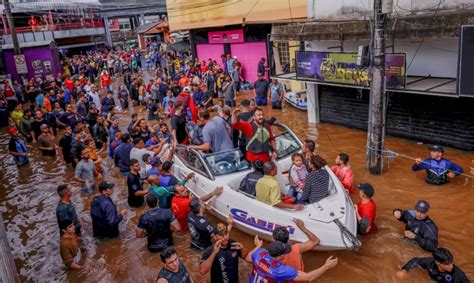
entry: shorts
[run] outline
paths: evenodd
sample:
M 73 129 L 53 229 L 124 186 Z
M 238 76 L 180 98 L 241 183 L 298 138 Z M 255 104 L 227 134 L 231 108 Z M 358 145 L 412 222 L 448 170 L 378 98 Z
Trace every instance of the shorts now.
M 358 220 L 357 229 L 357 233 L 360 235 L 364 235 L 369 225 L 369 219 L 367 217 L 363 217 L 359 222 Z
M 81 183 L 81 187 L 82 191 L 89 194 L 93 192 L 94 190 L 95 183 L 94 182 L 90 182 L 90 186 L 88 187 L 84 184 L 86 183 L 82 184 Z
M 257 106 L 266 106 L 268 102 L 267 101 L 267 97 L 263 96 L 265 97 L 261 97 L 257 96 L 256 98 L 256 102 Z

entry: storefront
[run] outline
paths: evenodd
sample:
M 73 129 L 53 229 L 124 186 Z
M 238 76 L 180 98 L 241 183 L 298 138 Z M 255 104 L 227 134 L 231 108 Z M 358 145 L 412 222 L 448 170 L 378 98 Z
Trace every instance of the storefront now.
M 211 29 L 193 30 L 191 33 L 191 38 L 193 55 L 201 61 L 208 61 L 208 59 L 216 60 L 218 64 L 222 66 L 222 60 L 221 56 L 229 54 L 233 57 L 236 56 L 242 67 L 242 76 L 244 80 L 253 83 L 257 78 L 258 61 L 262 58 L 268 59 L 267 48 L 267 34 L 270 33 L 271 25 L 252 25 L 250 26 L 235 26 L 219 29 L 215 28 Z
M 29 79 L 32 78 L 36 78 L 55 77 L 57 73 L 61 72 L 61 64 L 59 56 L 59 50 L 53 42 L 33 42 L 29 44 L 20 44 L 21 52 L 24 57 L 24 64 L 16 64 L 21 62 L 15 62 L 14 50 L 12 46 L 4 45 L 3 48 L 3 58 L 5 65 L 6 73 L 10 74 L 12 78 L 20 80 L 24 77 Z

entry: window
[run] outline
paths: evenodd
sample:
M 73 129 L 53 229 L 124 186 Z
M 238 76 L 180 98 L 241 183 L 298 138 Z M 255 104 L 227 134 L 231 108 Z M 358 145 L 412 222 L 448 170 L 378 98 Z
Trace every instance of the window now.
M 290 64 L 289 44 L 288 42 L 277 42 L 278 55 L 279 55 L 281 65 L 283 69 L 284 74 L 285 73 L 289 72 Z
M 176 154 L 177 156 L 187 167 L 208 178 L 210 178 L 210 177 L 202 160 L 199 156 L 195 151 L 188 151 L 186 147 L 178 147 L 177 150 Z

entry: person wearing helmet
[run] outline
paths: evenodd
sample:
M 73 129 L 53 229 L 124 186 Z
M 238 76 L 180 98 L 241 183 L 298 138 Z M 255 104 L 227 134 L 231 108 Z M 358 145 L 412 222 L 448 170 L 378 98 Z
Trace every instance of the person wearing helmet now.
M 453 162 L 449 160 L 444 158 L 444 150 L 442 146 L 438 145 L 433 145 L 429 147 L 431 157 L 424 160 L 417 158 L 412 168 L 413 171 L 425 170 L 427 174 L 425 181 L 426 183 L 436 185 L 441 185 L 449 182 L 449 178 L 452 178 L 461 174 L 463 170 L 460 166 Z
M 427 216 L 430 206 L 428 202 L 424 200 L 419 200 L 415 206 L 415 210 L 408 210 L 394 209 L 393 214 L 396 219 L 406 224 L 404 234 L 406 239 L 417 244 L 425 251 L 432 252 L 436 250 L 438 243 L 438 229 L 435 223 Z

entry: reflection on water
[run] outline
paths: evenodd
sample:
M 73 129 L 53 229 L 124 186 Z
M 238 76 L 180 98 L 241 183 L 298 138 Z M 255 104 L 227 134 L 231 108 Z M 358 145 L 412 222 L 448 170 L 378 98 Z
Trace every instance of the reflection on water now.
M 364 169 L 366 132 L 325 124 L 316 126 L 307 124 L 306 114 L 289 106 L 283 110 L 270 113 L 289 126 L 303 139 L 316 139 L 318 147 L 317 151 L 331 163 L 339 152 L 349 153 L 356 182 L 369 182 L 374 185 L 377 208 L 376 222 L 379 229 L 378 233 L 362 239 L 363 246 L 360 251 L 310 252 L 304 256 L 305 265 L 308 270 L 322 265 L 329 254 L 339 257 L 339 266 L 323 275 L 322 282 L 395 282 L 395 272 L 399 266 L 412 257 L 426 255 L 419 249 L 402 241 L 402 225 L 393 219 L 391 213 L 393 208 L 412 208 L 417 200 L 423 198 L 431 203 L 430 215 L 439 227 L 440 245 L 450 248 L 454 252 L 456 262 L 469 276 L 474 276 L 474 242 L 470 239 L 474 231 L 474 219 L 472 195 L 474 180 L 460 177 L 451 183 L 441 187 L 425 185 L 423 172 L 415 173 L 411 172 L 412 161 L 399 157 L 392 161 L 382 176 L 369 175 Z M 18 169 L 7 151 L 8 136 L 3 128 L 0 135 L 0 178 L 0 209 L 4 217 L 9 240 L 20 276 L 25 281 L 39 281 L 148 282 L 154 280 L 162 264 L 158 254 L 150 254 L 146 248 L 146 239 L 136 239 L 134 232 L 138 217 L 145 209 L 130 210 L 127 217 L 121 224 L 121 234 L 119 239 L 97 241 L 91 237 L 92 231 L 89 209 L 92 196 L 87 196 L 75 185 L 73 201 L 83 223 L 83 253 L 88 269 L 83 271 L 65 271 L 59 253 L 59 236 L 55 214 L 57 200 L 56 185 L 73 180 L 72 172 L 60 164 L 59 160 L 35 155 L 28 166 Z M 185 264 L 199 282 L 208 282 L 208 276 L 197 275 L 201 254 L 190 250 L 189 235 L 177 234 L 173 236 L 179 255 L 183 257 Z M 427 155 L 426 145 L 388 137 L 385 145 L 394 151 L 415 157 Z M 126 200 L 127 192 L 124 179 L 113 170 L 106 170 L 106 180 L 117 183 L 112 197 L 120 209 L 128 207 Z M 447 148 L 447 157 L 462 165 L 468 173 L 473 164 L 474 154 Z M 231 238 L 244 243 L 248 248 L 252 247 L 252 237 L 233 229 Z M 427 277 L 420 271 L 412 271 L 407 282 L 427 282 Z M 245 282 L 250 270 L 249 265 L 241 262 L 241 281 Z M 106 169 L 111 168 L 112 163 L 108 159 L 104 164 Z M 126 128 L 127 121 L 123 121 L 121 127 Z M 355 202 L 359 197 L 352 195 Z

